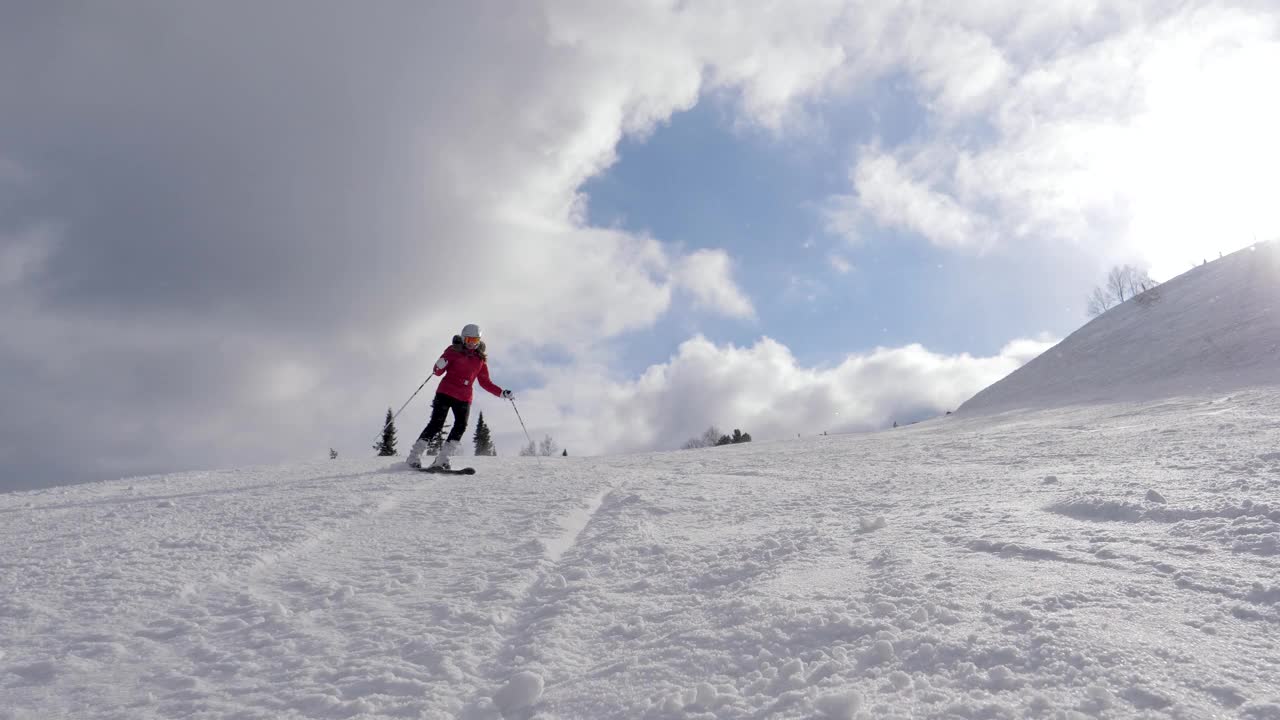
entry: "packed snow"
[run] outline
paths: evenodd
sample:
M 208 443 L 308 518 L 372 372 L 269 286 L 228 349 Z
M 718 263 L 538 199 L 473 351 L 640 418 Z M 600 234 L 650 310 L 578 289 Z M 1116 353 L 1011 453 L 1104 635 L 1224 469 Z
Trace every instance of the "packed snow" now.
M 1231 394 L 991 417 L 942 419 L 888 432 L 613 458 L 472 458 L 476 477 L 431 477 L 376 459 L 157 477 L 0 496 L 0 718 L 761 718 L 1280 717 L 1280 387 Z
M 1189 337 L 1152 337 L 1133 313 L 1157 309 L 1122 305 L 1063 343 L 1054 357 L 1018 372 L 963 412 L 890 431 L 620 457 L 470 458 L 477 476 L 427 476 L 389 457 L 162 476 L 0 495 L 0 720 L 64 718 L 463 718 L 467 720 L 817 718 L 1280 718 L 1280 384 L 1274 347 L 1280 335 L 1262 286 L 1206 313 L 1198 303 L 1239 287 L 1272 257 L 1258 252 L 1254 261 L 1212 266 L 1162 288 L 1163 328 Z M 1101 338 L 1136 338 L 1107 365 L 1080 349 Z M 1216 338 L 1217 351 L 1183 352 L 1196 338 Z M 1170 362 L 1194 379 L 1177 393 Z M 1108 388 L 1109 396 L 1071 393 L 1071 387 Z M 1164 371 L 1156 381 L 1137 372 L 1143 365 Z

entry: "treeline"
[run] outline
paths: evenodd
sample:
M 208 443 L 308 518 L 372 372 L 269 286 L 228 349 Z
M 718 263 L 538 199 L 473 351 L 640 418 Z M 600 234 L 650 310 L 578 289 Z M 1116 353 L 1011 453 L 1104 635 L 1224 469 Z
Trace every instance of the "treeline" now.
M 751 442 L 751 435 L 735 428 L 731 434 L 722 434 L 716 426 L 711 426 L 699 436 L 690 439 L 683 445 L 681 449 L 693 449 Z

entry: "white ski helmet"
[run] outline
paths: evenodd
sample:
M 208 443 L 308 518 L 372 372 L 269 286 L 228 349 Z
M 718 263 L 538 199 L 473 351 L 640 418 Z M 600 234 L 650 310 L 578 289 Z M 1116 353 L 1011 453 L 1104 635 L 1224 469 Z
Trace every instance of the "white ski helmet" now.
M 481 337 L 481 331 L 478 325 L 472 323 L 465 325 L 460 334 L 464 343 L 470 346 L 478 345 Z

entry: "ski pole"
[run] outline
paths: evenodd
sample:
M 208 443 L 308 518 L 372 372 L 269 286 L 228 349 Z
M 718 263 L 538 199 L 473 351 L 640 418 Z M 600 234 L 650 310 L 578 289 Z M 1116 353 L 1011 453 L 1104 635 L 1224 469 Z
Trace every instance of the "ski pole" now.
M 429 375 L 418 388 L 386 424 L 382 430 L 384 434 L 398 416 L 407 406 L 417 394 L 421 391 L 434 375 Z
M 528 432 L 517 408 L 513 398 L 509 398 L 514 410 L 521 425 L 527 440 L 529 441 L 531 445 L 535 445 L 534 444 Z

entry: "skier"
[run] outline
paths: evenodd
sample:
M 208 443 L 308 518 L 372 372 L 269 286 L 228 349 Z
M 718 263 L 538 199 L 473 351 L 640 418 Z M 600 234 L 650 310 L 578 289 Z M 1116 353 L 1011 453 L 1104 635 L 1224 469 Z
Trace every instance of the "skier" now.
M 442 429 L 448 413 L 452 410 L 454 422 L 446 442 L 430 467 L 450 471 L 449 457 L 456 452 L 466 429 L 473 393 L 473 383 L 478 381 L 481 387 L 496 396 L 506 399 L 513 399 L 512 391 L 503 389 L 491 382 L 486 361 L 486 350 L 479 327 L 474 324 L 467 324 L 435 363 L 434 375 L 442 376 L 433 402 L 431 419 L 411 449 L 406 460 L 410 467 L 422 469 L 421 458 L 429 443 Z

